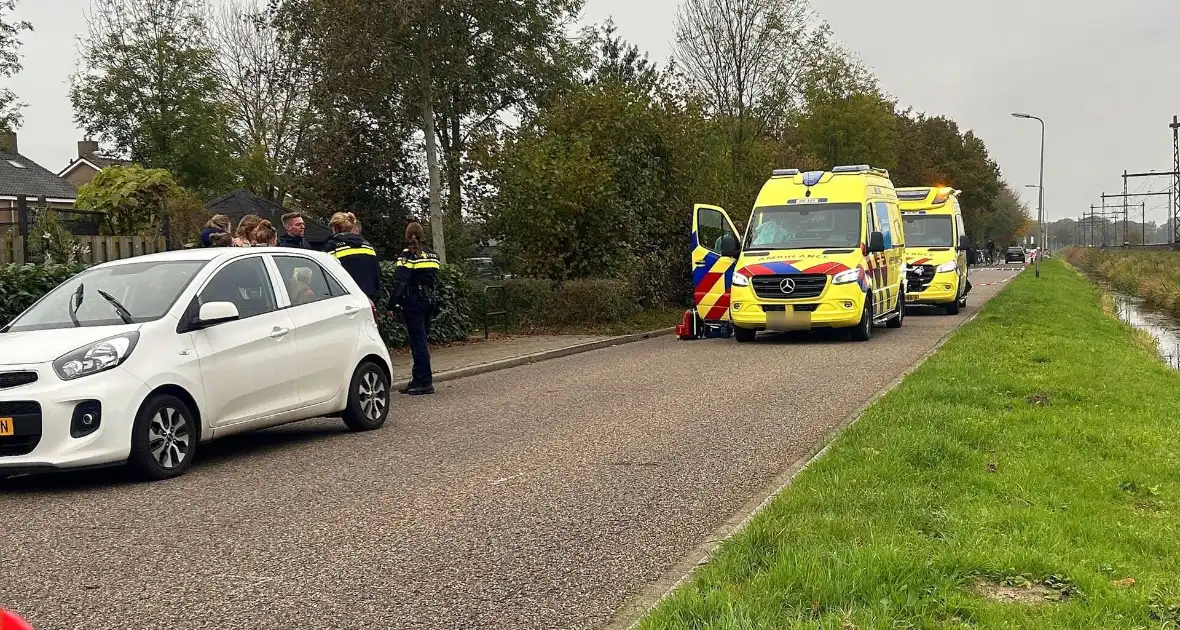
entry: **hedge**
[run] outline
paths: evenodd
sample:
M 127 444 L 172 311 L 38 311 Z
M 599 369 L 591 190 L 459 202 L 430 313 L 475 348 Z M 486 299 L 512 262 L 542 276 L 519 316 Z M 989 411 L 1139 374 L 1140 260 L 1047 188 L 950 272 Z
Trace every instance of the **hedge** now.
M 641 297 L 631 281 L 608 279 L 572 280 L 556 285 L 547 280 L 531 279 L 512 279 L 504 282 L 504 291 L 486 293 L 492 301 L 489 309 L 509 311 L 508 326 L 515 328 L 540 328 L 582 324 L 602 324 L 615 323 L 641 311 Z M 481 324 L 485 298 L 483 286 L 473 281 L 463 267 L 449 265 L 442 267 L 438 292 L 441 307 L 430 328 L 430 342 L 437 344 L 465 340 L 475 327 Z M 50 290 L 86 268 L 82 265 L 36 264 L 0 266 L 0 325 L 8 322 Z M 394 263 L 382 262 L 383 303 L 378 305 L 378 325 L 389 347 L 403 347 L 408 345 L 406 329 L 396 314 L 385 311 L 394 278 Z
M 34 303 L 49 291 L 67 280 L 74 275 L 85 269 L 85 265 L 43 264 L 9 264 L 0 266 L 0 326 L 6 324 Z

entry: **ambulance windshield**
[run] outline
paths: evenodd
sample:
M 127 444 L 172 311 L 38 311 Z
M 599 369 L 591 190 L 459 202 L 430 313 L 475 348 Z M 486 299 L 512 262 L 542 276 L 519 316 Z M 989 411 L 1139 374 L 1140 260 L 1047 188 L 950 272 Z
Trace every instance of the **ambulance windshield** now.
M 949 215 L 903 214 L 904 232 L 907 247 L 954 247 L 952 220 Z
M 860 246 L 862 238 L 861 226 L 864 215 L 863 206 L 855 203 L 816 203 L 808 204 L 758 207 L 752 215 L 745 243 L 745 250 L 757 250 L 855 248 Z

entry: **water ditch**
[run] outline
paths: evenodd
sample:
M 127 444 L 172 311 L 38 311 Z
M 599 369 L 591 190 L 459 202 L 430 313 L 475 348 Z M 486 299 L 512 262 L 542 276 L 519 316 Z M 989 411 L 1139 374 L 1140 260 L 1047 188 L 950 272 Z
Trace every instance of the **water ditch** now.
M 1159 353 L 1163 361 L 1174 369 L 1180 370 L 1180 322 L 1168 315 L 1149 309 L 1141 299 L 1123 294 L 1109 289 L 1115 301 L 1118 317 L 1125 322 L 1151 335 L 1156 340 Z

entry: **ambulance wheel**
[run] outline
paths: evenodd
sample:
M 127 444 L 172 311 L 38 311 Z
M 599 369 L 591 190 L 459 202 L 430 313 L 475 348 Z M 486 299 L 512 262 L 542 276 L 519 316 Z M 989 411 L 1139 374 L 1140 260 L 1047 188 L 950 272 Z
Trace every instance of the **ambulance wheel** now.
M 902 327 L 905 315 L 905 304 L 904 293 L 898 295 L 898 303 L 897 316 L 887 322 L 887 327 L 893 329 L 899 329 Z
M 850 336 L 853 341 L 864 342 L 870 340 L 872 332 L 873 320 L 873 314 L 871 294 L 865 294 L 865 303 L 860 321 L 851 331 Z
M 735 326 L 733 328 L 733 335 L 737 342 L 744 343 L 753 342 L 756 337 L 757 331 L 753 329 L 749 329 Z
M 960 301 L 957 300 L 946 306 L 946 311 L 947 315 L 958 315 L 960 311 Z

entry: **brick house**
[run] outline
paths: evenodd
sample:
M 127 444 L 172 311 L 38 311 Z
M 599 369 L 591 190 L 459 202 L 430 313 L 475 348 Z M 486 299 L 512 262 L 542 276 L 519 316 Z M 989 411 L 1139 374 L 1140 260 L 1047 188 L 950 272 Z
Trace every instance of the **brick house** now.
M 20 153 L 16 134 L 11 132 L 0 132 L 0 232 L 5 226 L 17 223 L 17 197 L 21 195 L 26 196 L 30 206 L 44 202 L 51 208 L 61 210 L 72 210 L 75 206 L 77 190 L 75 185 L 32 161 Z
M 71 160 L 69 165 L 57 175 L 68 181 L 76 187 L 80 187 L 90 182 L 99 171 L 110 166 L 126 166 L 132 164 L 131 161 L 99 155 L 99 145 L 97 141 L 85 140 L 78 142 L 78 157 Z

